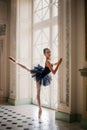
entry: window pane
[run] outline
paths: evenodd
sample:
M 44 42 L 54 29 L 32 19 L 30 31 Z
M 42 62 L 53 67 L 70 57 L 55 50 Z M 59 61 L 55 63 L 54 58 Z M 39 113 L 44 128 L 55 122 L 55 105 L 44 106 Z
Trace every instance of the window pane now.
M 53 2 L 52 13 L 53 17 L 58 16 L 58 0 L 53 0 Z
M 43 8 L 48 7 L 50 3 L 50 0 L 42 0 L 43 2 L 42 1 L 43 5 Z
M 50 14 L 49 10 L 50 11 L 48 7 L 47 7 L 43 9 L 43 16 L 42 20 L 46 20 L 49 19 L 49 12 Z
M 52 30 L 52 59 L 54 59 L 54 57 L 58 57 L 58 25 L 53 25 Z
M 50 18 L 50 5 L 49 7 L 50 3 L 50 0 L 35 0 L 34 3 L 34 8 L 33 6 L 34 10 L 33 13 L 34 11 L 34 23 L 36 23 L 46 20 Z
M 34 8 L 34 12 L 35 12 L 39 10 L 43 8 L 42 7 L 43 5 L 41 0 L 35 0 L 33 1 L 34 5 L 33 4 Z
M 37 23 L 42 21 L 42 10 L 35 12 L 34 15 L 34 23 Z
M 49 37 L 50 32 L 49 27 L 46 28 L 44 28 L 40 30 L 35 31 L 34 34 L 34 38 L 33 36 L 34 41 L 33 46 L 34 44 L 33 49 L 33 54 L 34 52 L 33 57 L 35 59 L 42 59 L 43 55 L 42 50 L 44 49 L 42 48 L 49 47 L 49 39 L 50 35 Z

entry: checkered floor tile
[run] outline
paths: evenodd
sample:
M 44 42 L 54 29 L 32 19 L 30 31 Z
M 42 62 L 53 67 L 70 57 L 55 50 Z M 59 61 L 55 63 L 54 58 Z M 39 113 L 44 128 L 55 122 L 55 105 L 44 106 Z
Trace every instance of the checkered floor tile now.
M 48 130 L 49 126 L 51 129 L 52 125 L 51 124 L 51 128 L 49 122 L 50 121 L 45 120 L 44 122 L 40 120 L 39 120 L 35 117 L 30 115 L 29 117 L 28 113 L 27 115 L 28 111 L 29 110 L 29 113 L 32 112 L 28 109 L 27 109 L 26 111 L 26 107 L 22 107 L 24 108 L 22 110 L 21 107 L 5 106 L 0 106 L 0 130 Z M 55 125 L 54 127 L 53 125 L 53 129 L 57 130 Z
M 40 119 L 39 121 L 37 117 L 38 111 L 38 107 L 32 105 L 18 106 L 2 105 L 0 105 L 0 130 L 81 130 L 79 124 L 72 124 L 74 125 L 67 123 L 66 123 L 59 121 L 55 121 L 55 112 L 50 110 L 44 109 L 43 108 L 43 113 L 41 121 Z

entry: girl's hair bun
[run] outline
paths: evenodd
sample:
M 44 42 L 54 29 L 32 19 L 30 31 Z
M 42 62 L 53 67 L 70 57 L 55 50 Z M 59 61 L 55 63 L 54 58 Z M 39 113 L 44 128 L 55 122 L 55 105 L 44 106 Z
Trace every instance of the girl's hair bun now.
M 50 49 L 48 48 L 44 48 L 43 51 L 44 55 L 46 51 Z

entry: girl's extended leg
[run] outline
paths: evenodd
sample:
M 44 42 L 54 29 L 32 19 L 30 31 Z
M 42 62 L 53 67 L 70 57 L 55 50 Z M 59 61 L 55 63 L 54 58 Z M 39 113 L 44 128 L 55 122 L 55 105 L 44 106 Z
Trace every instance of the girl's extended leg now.
M 37 100 L 39 108 L 38 117 L 39 119 L 41 117 L 42 113 L 41 103 L 40 98 L 41 86 L 40 82 L 38 82 L 40 81 L 36 82 L 37 86 Z

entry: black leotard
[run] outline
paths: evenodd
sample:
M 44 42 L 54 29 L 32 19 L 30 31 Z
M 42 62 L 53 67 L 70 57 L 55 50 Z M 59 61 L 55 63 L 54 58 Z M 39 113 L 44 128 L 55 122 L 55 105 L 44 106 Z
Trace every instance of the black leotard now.
M 43 78 L 48 74 L 50 73 L 50 69 L 46 66 L 45 65 L 44 71 L 43 69 L 41 76 L 42 74 L 41 78 Z

